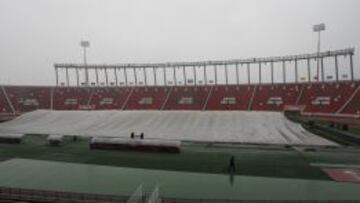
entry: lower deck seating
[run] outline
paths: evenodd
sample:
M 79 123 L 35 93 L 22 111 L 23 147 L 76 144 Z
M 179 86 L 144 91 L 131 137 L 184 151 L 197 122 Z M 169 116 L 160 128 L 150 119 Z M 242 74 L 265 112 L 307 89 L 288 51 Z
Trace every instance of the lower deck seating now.
M 211 94 L 209 98 L 208 103 L 206 109 L 209 110 L 247 110 L 248 108 L 249 102 L 255 87 L 256 86 L 220 86 L 216 87 L 213 87 Z
M 356 93 L 352 99 L 340 113 L 349 114 L 355 114 L 360 115 L 360 86 L 358 83 L 358 89 Z
M 1 88 L 0 89 L 0 114 L 5 114 L 12 113 L 11 107 L 9 105 L 3 92 Z
M 305 85 L 301 99 L 298 104 L 306 106 L 304 112 L 334 113 L 337 112 L 347 101 L 351 96 L 357 88 L 358 84 L 349 82 L 342 83 L 320 83 Z
M 279 84 L 275 85 L 266 85 L 258 86 L 255 92 L 254 99 L 252 105 L 251 110 L 266 111 L 282 111 L 285 105 L 295 105 L 296 101 L 299 96 L 301 89 L 301 85 L 292 85 L 294 84 L 282 85 Z
M 201 110 L 203 109 L 209 92 L 211 88 L 210 87 L 202 86 L 188 86 L 184 87 L 173 87 L 167 102 L 166 101 L 165 109 L 170 110 Z
M 123 106 L 127 98 L 131 91 L 131 88 L 109 87 L 107 88 L 92 88 L 91 94 L 89 99 L 88 104 L 90 108 L 98 110 L 105 109 L 121 109 Z
M 4 87 L 4 88 L 14 108 L 17 113 L 23 112 L 27 112 L 32 111 L 38 109 L 49 109 L 51 106 L 51 101 L 50 88 L 42 87 L 13 86 Z
M 215 86 L 179 86 L 167 87 L 163 86 L 141 87 L 59 87 L 39 86 L 35 87 L 31 86 L 5 86 L 0 92 L 0 114 L 12 113 L 11 104 L 14 108 L 16 113 L 21 113 L 31 111 L 37 109 L 49 109 L 52 107 L 56 110 L 109 110 L 113 109 L 118 110 L 123 109 L 134 110 L 138 109 L 169 110 L 240 110 L 273 111 L 282 111 L 286 105 L 298 105 L 305 106 L 305 112 L 322 113 L 335 113 L 341 110 L 340 113 L 353 114 L 359 114 L 360 110 L 360 81 L 351 82 L 347 81 L 345 82 L 334 82 L 303 84 L 243 85 Z M 11 102 L 7 101 L 6 94 Z
M 81 109 L 82 106 L 87 106 L 89 101 L 91 90 L 91 88 L 77 87 L 58 87 L 54 89 L 53 102 L 53 108 L 56 110 L 76 110 Z

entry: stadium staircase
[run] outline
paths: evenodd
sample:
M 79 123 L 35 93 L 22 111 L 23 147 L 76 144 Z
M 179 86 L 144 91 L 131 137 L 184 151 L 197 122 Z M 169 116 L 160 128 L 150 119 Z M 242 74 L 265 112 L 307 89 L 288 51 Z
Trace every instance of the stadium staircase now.
M 173 87 L 171 87 L 167 95 L 165 100 L 164 101 L 164 102 L 161 107 L 161 108 L 159 109 L 164 110 L 166 105 L 173 90 Z
M 2 90 L 0 93 L 0 106 L 1 110 L 0 108 L 2 114 L 8 114 L 10 113 L 15 114 L 15 109 L 11 102 L 7 93 L 4 87 L 5 86 L 1 86 L 1 90 Z
M 252 107 L 254 99 L 256 92 L 257 86 L 255 86 L 252 93 L 249 103 L 247 109 L 248 111 L 252 110 Z
M 203 107 L 202 109 L 204 112 L 207 108 L 208 103 L 213 91 L 213 88 L 215 87 L 211 86 L 210 90 L 206 99 Z
M 302 98 L 305 87 L 305 85 L 301 85 L 301 88 L 300 93 L 297 98 L 296 101 L 296 105 L 299 105 L 300 99 Z
M 125 101 L 124 101 L 122 106 L 121 107 L 122 111 L 123 110 L 125 109 L 128 102 L 134 90 L 134 86 L 133 88 L 131 88 L 130 92 L 126 97 Z
M 350 114 L 360 114 L 360 84 L 358 84 L 358 86 L 351 96 L 350 97 L 346 102 L 337 112 L 337 113 Z

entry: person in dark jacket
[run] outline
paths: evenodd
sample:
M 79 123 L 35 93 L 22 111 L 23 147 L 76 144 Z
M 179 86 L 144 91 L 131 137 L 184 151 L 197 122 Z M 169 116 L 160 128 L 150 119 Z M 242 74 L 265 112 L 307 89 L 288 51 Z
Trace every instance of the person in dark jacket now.
M 228 169 L 229 173 L 234 173 L 236 171 L 235 158 L 233 155 L 230 157 Z

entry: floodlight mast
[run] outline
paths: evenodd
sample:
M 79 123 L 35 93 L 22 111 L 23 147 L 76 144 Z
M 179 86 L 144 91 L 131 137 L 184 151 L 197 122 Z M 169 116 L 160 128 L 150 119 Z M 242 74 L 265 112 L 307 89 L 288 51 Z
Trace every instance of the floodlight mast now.
M 83 49 L 84 66 L 85 68 L 85 85 L 88 86 L 89 86 L 89 76 L 87 64 L 86 52 L 86 48 L 90 46 L 90 42 L 88 41 L 82 41 L 81 40 L 80 45 Z
M 318 36 L 317 51 L 319 57 L 320 54 L 321 42 L 321 32 L 324 31 L 325 31 L 326 27 L 324 23 L 319 24 L 313 26 L 313 31 L 318 33 Z M 317 60 L 317 81 L 319 81 L 319 68 L 320 58 L 318 57 Z M 322 81 L 324 81 L 324 74 L 322 74 Z

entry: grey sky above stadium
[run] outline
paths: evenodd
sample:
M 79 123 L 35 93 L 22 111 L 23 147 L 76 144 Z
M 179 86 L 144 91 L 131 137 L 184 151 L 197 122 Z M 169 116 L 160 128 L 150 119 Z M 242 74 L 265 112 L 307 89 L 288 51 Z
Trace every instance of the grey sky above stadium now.
M 317 35 L 312 32 L 312 25 L 323 22 L 327 24 L 327 29 L 322 35 L 322 50 L 356 47 L 355 64 L 355 77 L 360 78 L 359 62 L 360 40 L 360 11 L 360 1 L 356 0 L 174 0 L 20 0 L 0 0 L 0 84 L 13 84 L 42 85 L 55 84 L 54 63 L 82 63 L 82 54 L 79 42 L 83 39 L 89 40 L 91 44 L 88 53 L 88 62 L 104 64 L 210 60 L 275 56 L 316 52 Z

